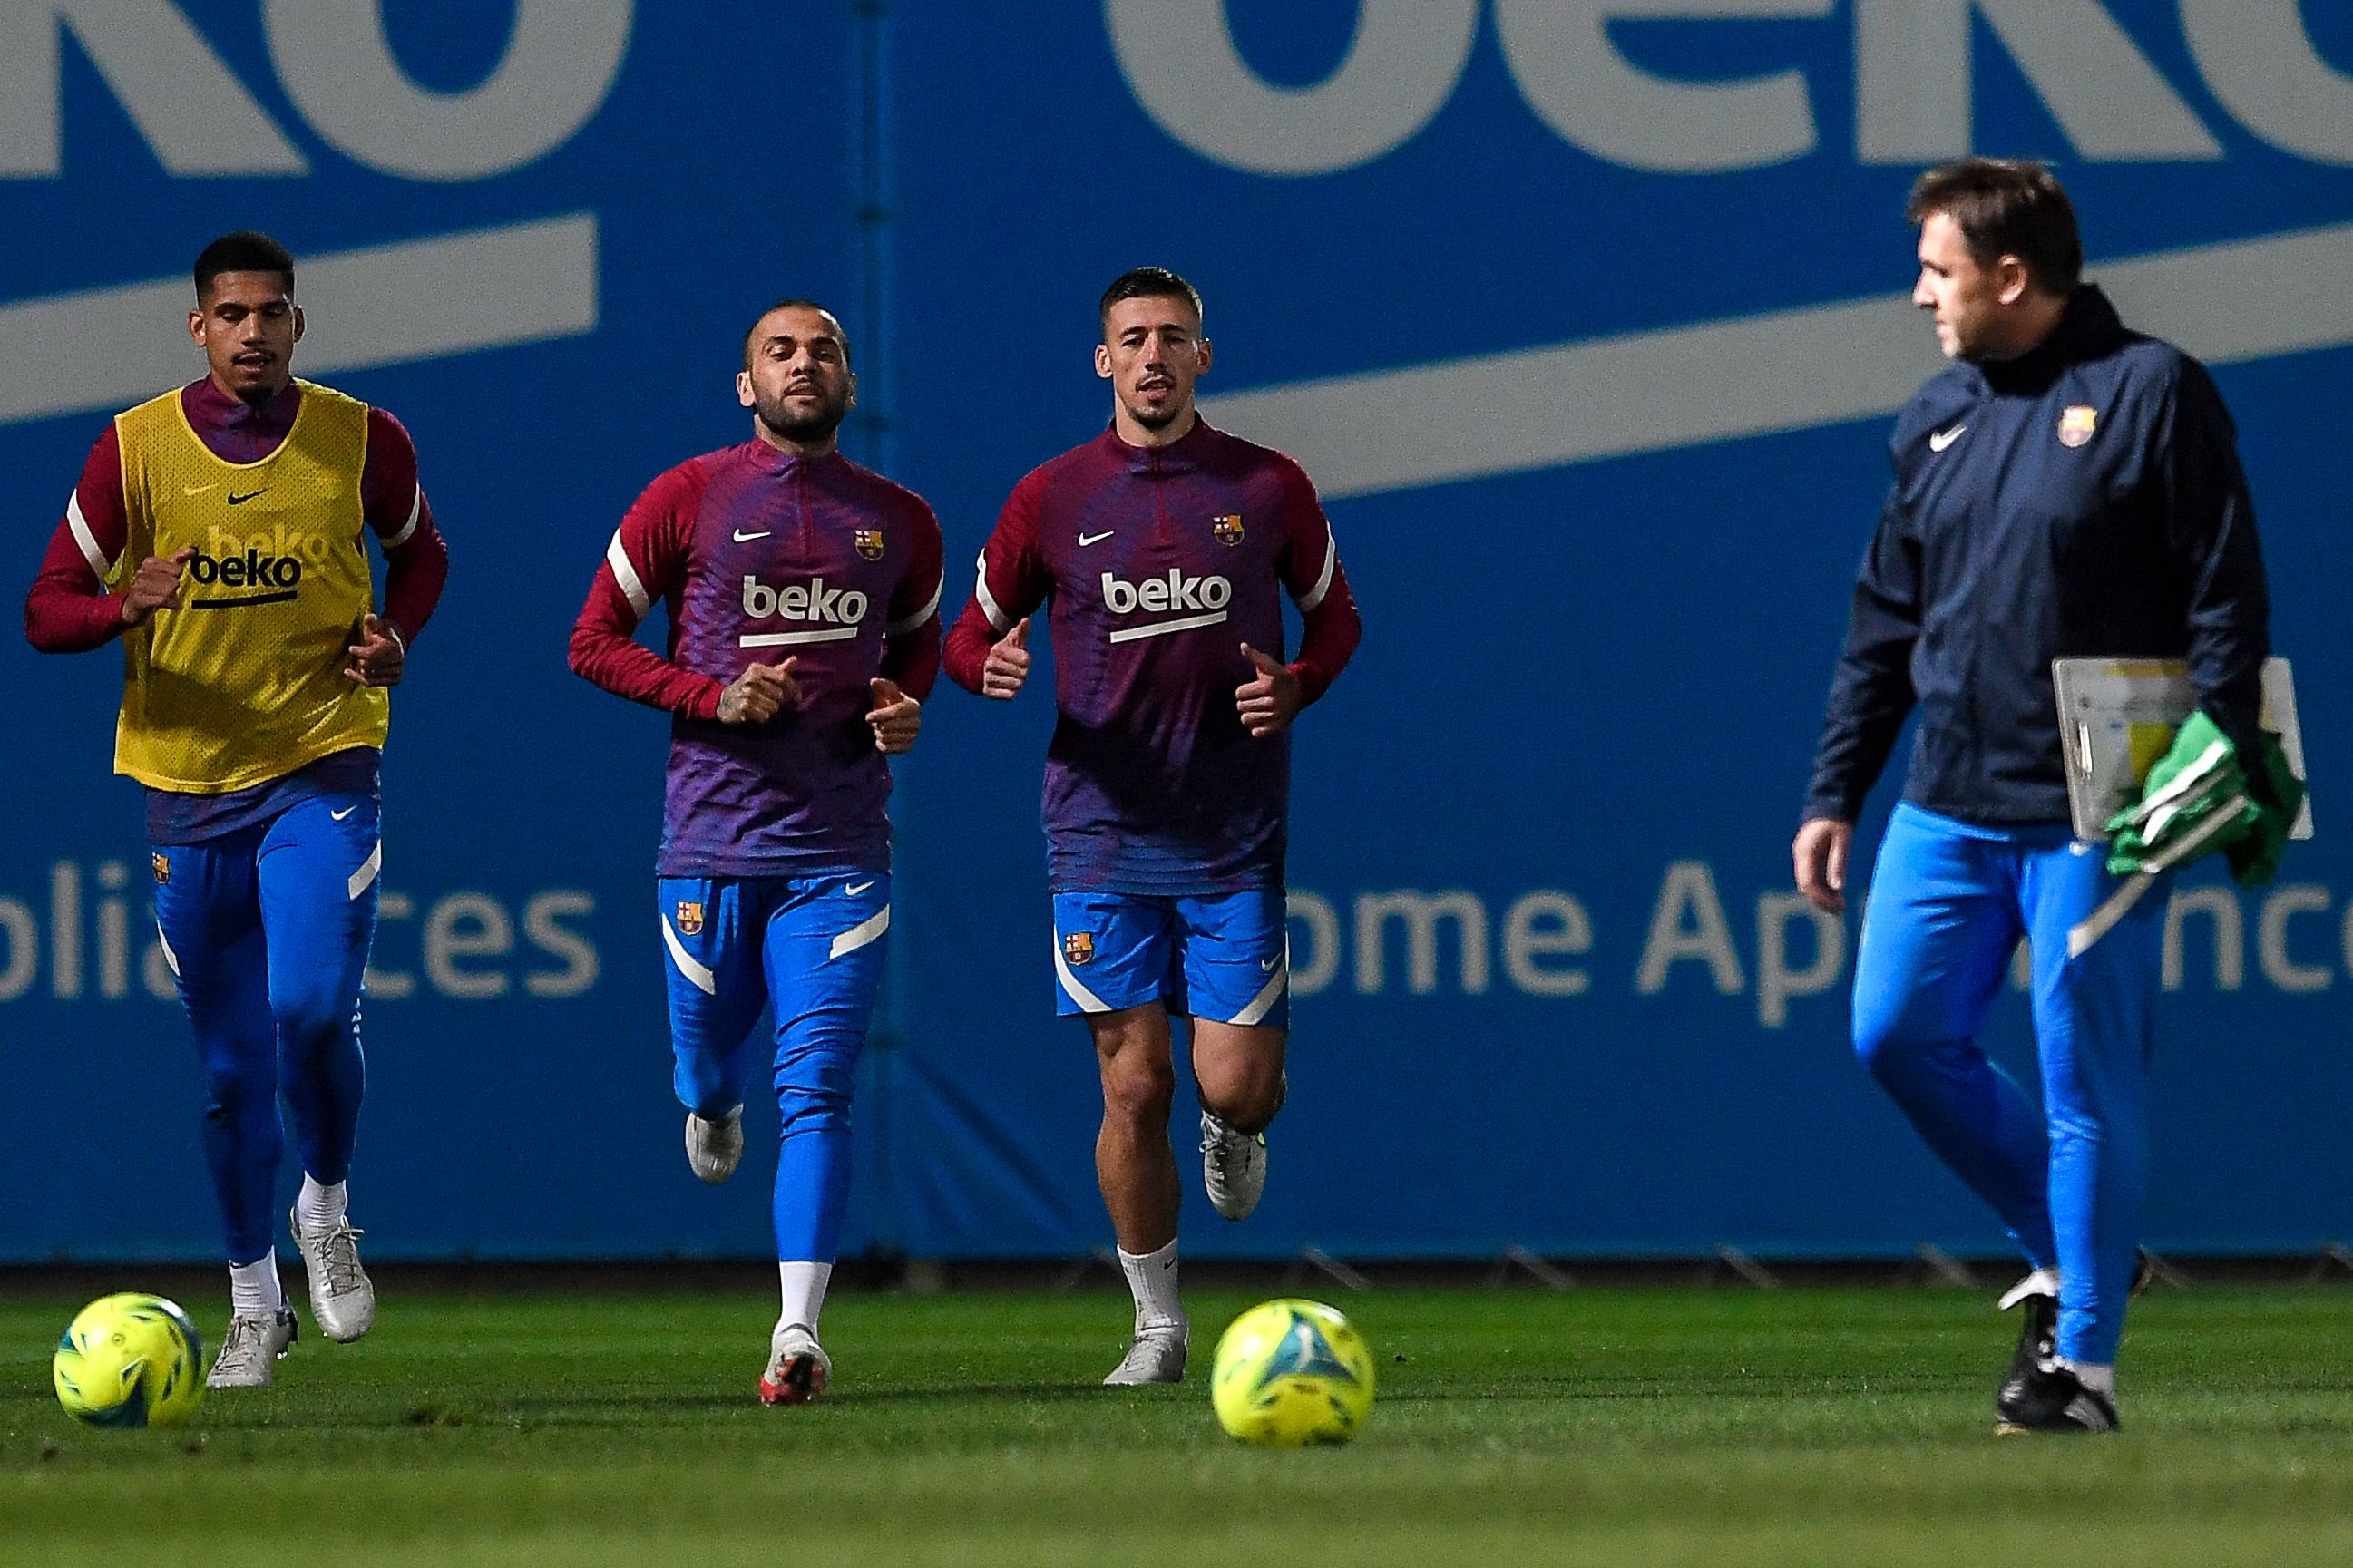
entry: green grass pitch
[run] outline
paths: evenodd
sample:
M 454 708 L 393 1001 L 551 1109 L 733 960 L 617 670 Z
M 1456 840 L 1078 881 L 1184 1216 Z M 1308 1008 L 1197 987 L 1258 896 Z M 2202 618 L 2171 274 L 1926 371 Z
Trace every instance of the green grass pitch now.
M 1369 1291 L 1339 1299 L 1376 1348 L 1382 1395 L 1363 1437 L 1345 1450 L 1254 1451 L 1224 1439 L 1208 1412 L 1206 1368 L 1217 1331 L 1254 1296 L 1197 1294 L 1193 1379 L 1181 1389 L 1112 1392 L 1092 1387 L 1122 1347 L 1126 1303 L 1109 1295 L 841 1296 L 826 1314 L 837 1389 L 818 1406 L 768 1411 L 752 1398 L 773 1305 L 761 1297 L 387 1296 L 376 1331 L 354 1347 L 303 1340 L 268 1392 L 215 1397 L 186 1432 L 110 1433 L 77 1427 L 50 1399 L 47 1354 L 76 1302 L 49 1297 L 0 1302 L 0 1563 L 53 1563 L 629 1564 L 707 1562 L 931 1564 L 1475 1563 L 1741 1564 L 2084 1563 L 2189 1565 L 2353 1561 L 2353 1289 L 2198 1288 L 2158 1291 L 2137 1306 L 2125 1373 L 2125 1434 L 2111 1439 L 1994 1439 L 1989 1398 L 2014 1327 L 1983 1295 L 1940 1289 Z M 223 1304 L 195 1301 L 200 1324 L 216 1332 Z

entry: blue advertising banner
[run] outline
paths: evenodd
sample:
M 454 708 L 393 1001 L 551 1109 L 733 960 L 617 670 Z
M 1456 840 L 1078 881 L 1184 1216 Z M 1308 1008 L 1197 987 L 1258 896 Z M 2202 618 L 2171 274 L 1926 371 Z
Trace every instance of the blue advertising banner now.
M 703 1189 L 678 1157 L 650 873 L 666 725 L 569 675 L 564 637 L 620 510 L 663 468 L 742 437 L 731 381 L 744 327 L 786 294 L 836 304 L 863 383 L 848 448 L 928 497 L 947 532 L 950 616 L 1006 491 L 1108 417 L 1092 363 L 1096 294 L 1139 261 L 1178 268 L 1208 298 L 1209 419 L 1297 455 L 1321 488 L 1366 623 L 1356 662 L 1298 728 L 1291 870 L 1294 1040 L 1265 1205 L 1241 1227 L 1187 1203 L 1187 1249 L 1235 1256 L 1695 1253 L 1848 1256 L 1999 1248 L 1999 1233 L 1857 1068 L 1845 1041 L 1854 924 L 1811 913 L 1791 889 L 1788 848 L 1854 568 L 1884 488 L 1890 416 L 1939 361 L 1917 311 L 1904 195 L 1922 167 L 1971 152 L 2051 159 L 2077 198 L 2093 265 L 2127 319 L 2212 364 L 2238 422 L 2275 593 L 2275 642 L 2295 666 L 2319 831 L 2263 890 L 2193 876 L 2168 917 L 2151 1240 L 2183 1250 L 2295 1250 L 2346 1231 L 2353 892 L 2329 781 L 2348 774 L 2341 417 L 2353 348 L 2353 15 L 2287 0 L 1124 0 L 1015 8 L 869 3 L 634 6 L 626 0 L 47 0 L 0 14 L 0 509 L 25 583 L 107 416 L 200 371 L 179 327 L 194 251 L 225 228 L 269 228 L 303 258 L 304 372 L 397 412 L 414 433 L 454 571 L 400 691 L 385 771 L 385 901 L 364 1026 L 371 1072 L 353 1210 L 380 1257 L 758 1255 L 767 1247 L 761 1182 Z M 982 704 L 944 682 L 900 777 L 890 998 L 863 1077 L 851 1246 L 944 1257 L 1060 1257 L 1108 1240 L 1091 1170 L 1098 1094 L 1082 1030 L 1055 1017 L 1037 790 L 1051 703 Z M 118 658 L 43 658 L 17 641 L 0 648 L 14 727 L 0 842 L 0 1258 L 208 1256 L 215 1233 L 196 1147 L 197 1073 L 148 918 L 137 789 L 106 778 Z M 2023 1000 L 2010 996 L 1987 1039 L 2031 1079 Z

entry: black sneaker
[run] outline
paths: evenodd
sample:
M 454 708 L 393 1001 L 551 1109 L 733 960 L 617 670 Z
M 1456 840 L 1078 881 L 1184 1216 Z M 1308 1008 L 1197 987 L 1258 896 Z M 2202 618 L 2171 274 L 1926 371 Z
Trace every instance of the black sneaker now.
M 2027 1397 L 2026 1390 L 2039 1370 L 2056 1357 L 2057 1296 L 2036 1293 L 2019 1297 L 2014 1304 L 2023 1307 L 2024 1317 L 2021 1336 L 1998 1393 L 1998 1407 L 2004 1409 Z
M 1997 1435 L 2007 1436 L 2039 1432 L 2091 1433 L 2117 1431 L 2120 1426 L 2113 1400 L 2084 1384 L 2073 1370 L 2052 1360 L 2035 1365 L 2022 1378 L 2006 1383 L 1997 1401 Z
M 1998 1400 L 2006 1403 L 2020 1396 L 2029 1376 L 2056 1355 L 2057 1298 L 2054 1294 L 2014 1292 L 2003 1301 L 2004 1310 L 2012 1305 L 2023 1306 L 2025 1314 L 2019 1341 L 1999 1392 Z M 2137 1298 L 2157 1281 L 2157 1266 L 2155 1258 L 2144 1248 L 2137 1252 L 2136 1268 L 2128 1289 L 2129 1297 Z M 2021 1282 L 2021 1292 L 2031 1279 Z

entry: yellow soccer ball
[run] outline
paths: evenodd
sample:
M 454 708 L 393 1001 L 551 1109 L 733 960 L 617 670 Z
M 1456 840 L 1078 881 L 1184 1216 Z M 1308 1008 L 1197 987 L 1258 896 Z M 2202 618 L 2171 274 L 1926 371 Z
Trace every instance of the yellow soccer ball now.
M 139 1293 L 121 1293 L 102 1298 L 83 1308 L 65 1332 L 53 1357 L 53 1383 L 61 1406 L 84 1423 L 105 1427 L 175 1426 L 188 1422 L 200 1407 L 204 1394 L 201 1336 L 183 1310 L 167 1299 Z
M 1353 1437 L 1369 1414 L 1376 1394 L 1372 1354 L 1360 1334 L 1336 1309 L 1313 1300 L 1288 1299 L 1265 1302 L 1243 1313 L 1225 1331 L 1216 1351 L 1211 1386 L 1215 1413 L 1227 1434 L 1250 1444 L 1287 1447 L 1345 1442 Z

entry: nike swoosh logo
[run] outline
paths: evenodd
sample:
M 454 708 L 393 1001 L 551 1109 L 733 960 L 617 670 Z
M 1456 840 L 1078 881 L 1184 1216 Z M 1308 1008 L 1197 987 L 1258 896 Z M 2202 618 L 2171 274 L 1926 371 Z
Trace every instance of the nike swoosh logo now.
M 1271 973 L 1275 966 L 1276 961 L 1271 960 L 1260 961 L 1261 972 Z
M 1962 425 L 1944 432 L 1931 433 L 1928 443 L 1930 450 L 1935 453 L 1942 453 L 1953 445 L 1966 431 L 1968 426 Z
M 733 538 L 735 542 L 744 542 L 769 537 L 773 531 L 763 531 L 753 532 L 747 532 L 738 530 L 733 531 Z
M 268 486 L 260 489 L 241 495 L 232 490 L 227 498 L 229 506 L 237 506 L 267 492 Z
M 851 896 L 859 895 L 871 888 L 875 883 L 871 880 L 850 885 L 846 885 L 843 890 L 845 895 Z
M 1105 539 L 1111 538 L 1115 531 L 1108 531 L 1092 535 L 1082 532 L 1078 537 L 1078 545 L 1082 548 L 1088 547 Z
M 341 811 L 330 811 L 331 819 L 341 822 L 356 811 L 356 805 L 344 808 Z

